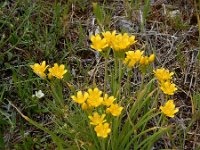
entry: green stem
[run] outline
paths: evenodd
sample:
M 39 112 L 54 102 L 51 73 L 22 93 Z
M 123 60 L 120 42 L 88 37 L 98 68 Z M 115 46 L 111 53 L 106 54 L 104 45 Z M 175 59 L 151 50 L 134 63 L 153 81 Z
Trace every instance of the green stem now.
M 164 117 L 162 113 L 160 117 L 157 125 L 159 126 L 159 125 L 162 126 L 163 119 Z M 161 125 L 160 124 L 161 122 Z
M 119 66 L 118 71 L 119 72 L 118 81 L 119 86 L 118 89 L 118 97 L 120 100 L 121 94 L 121 87 L 122 73 L 122 63 L 120 59 L 118 61 Z
M 158 104 L 158 100 L 161 90 L 160 92 L 160 88 L 156 88 L 159 89 L 156 91 L 158 91 L 156 95 L 155 96 L 155 101 L 153 101 L 152 108 L 157 108 Z
M 144 84 L 144 80 L 145 74 L 142 73 L 141 80 L 141 88 L 143 88 Z
M 130 78 L 131 80 L 131 73 L 132 75 L 131 69 L 128 69 L 127 79 L 126 83 L 127 95 L 129 97 L 131 93 L 131 85 L 130 82 L 131 84 Z
M 114 55 L 114 75 L 113 88 L 113 94 L 116 98 L 117 97 L 117 93 L 118 79 L 118 60 L 115 52 Z
M 169 95 L 166 95 L 166 101 L 168 101 L 169 97 Z
M 100 139 L 101 141 L 101 150 L 106 150 L 105 145 L 105 139 Z
M 48 82 L 50 81 L 47 81 L 49 84 L 51 88 L 52 94 L 55 100 L 57 106 L 60 106 L 62 109 L 64 107 L 64 103 L 62 91 L 62 86 L 59 84 L 61 84 L 60 81 L 55 79 L 55 80 Z
M 104 83 L 104 95 L 106 93 L 106 89 L 108 77 L 108 60 L 109 59 L 105 58 L 105 70 Z
M 143 91 L 142 90 L 144 86 L 144 74 L 142 72 L 141 78 L 141 82 L 140 86 L 139 91 Z
M 112 142 L 114 143 L 113 146 L 114 144 L 113 149 L 117 149 L 117 147 L 116 147 L 118 143 L 117 144 L 119 134 L 118 129 L 119 125 L 118 118 L 113 118 L 113 122 L 112 120 L 113 124 L 112 128 L 113 126 L 112 131 Z
M 163 116 L 162 123 L 161 121 L 161 126 L 164 126 L 166 123 L 166 116 Z

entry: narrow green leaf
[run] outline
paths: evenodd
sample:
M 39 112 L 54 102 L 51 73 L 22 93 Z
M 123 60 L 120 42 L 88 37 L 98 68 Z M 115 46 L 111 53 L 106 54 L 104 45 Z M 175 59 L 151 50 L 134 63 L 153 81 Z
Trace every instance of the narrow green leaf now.
M 95 16 L 97 20 L 100 25 L 103 24 L 103 12 L 101 8 L 97 3 L 93 3 L 93 11 Z
M 139 145 L 138 148 L 145 149 L 147 148 L 148 145 L 148 148 L 150 144 L 151 146 L 155 141 L 159 139 L 161 135 L 167 132 L 171 127 L 171 126 L 164 128 L 160 128 L 158 132 L 156 132 L 152 135 L 143 140 Z

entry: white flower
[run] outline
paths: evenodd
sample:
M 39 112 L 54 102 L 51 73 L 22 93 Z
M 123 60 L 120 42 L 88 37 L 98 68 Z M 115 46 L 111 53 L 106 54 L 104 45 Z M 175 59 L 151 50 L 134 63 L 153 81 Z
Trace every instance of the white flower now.
M 35 97 L 35 96 L 40 99 L 40 98 L 44 97 L 44 93 L 40 90 L 39 91 L 35 91 L 35 94 L 31 96 L 34 97 Z

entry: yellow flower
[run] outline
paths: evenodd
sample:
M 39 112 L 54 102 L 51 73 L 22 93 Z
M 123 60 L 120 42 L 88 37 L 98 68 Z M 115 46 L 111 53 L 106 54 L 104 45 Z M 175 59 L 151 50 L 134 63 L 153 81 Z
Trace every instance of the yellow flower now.
M 114 102 L 116 98 L 113 97 L 115 96 L 112 96 L 108 97 L 108 94 L 105 94 L 103 104 L 107 106 L 111 106 L 110 105 L 114 103 L 112 102 Z
M 88 89 L 88 92 L 89 94 L 87 102 L 90 107 L 97 107 L 102 104 L 103 100 L 102 96 L 101 98 L 102 90 L 101 92 L 98 88 L 94 88 L 94 90 L 90 89 Z
M 46 67 L 46 63 L 44 60 L 41 64 L 35 63 L 34 65 L 30 65 L 30 66 L 33 70 L 34 74 L 35 73 L 40 77 L 44 79 L 45 77 L 46 79 L 46 74 L 44 73 L 48 66 L 48 64 Z
M 177 89 L 175 86 L 175 84 L 171 83 L 168 81 L 166 82 L 162 82 L 160 86 L 160 88 L 165 94 L 170 95 L 174 95 L 174 93 Z
M 66 69 L 65 71 L 65 67 L 62 63 L 59 67 L 57 63 L 56 64 L 55 62 L 54 67 L 48 69 L 49 71 L 48 77 L 51 78 L 53 76 L 59 79 L 62 79 L 64 74 L 68 71 Z
M 149 58 L 146 56 L 141 56 L 140 60 L 140 64 L 143 65 L 148 65 L 149 63 Z
M 91 49 L 92 48 L 98 51 L 101 51 L 107 47 L 108 47 L 108 46 L 107 42 L 105 38 L 103 40 L 99 34 L 94 35 L 96 36 L 92 35 L 90 39 L 92 43 L 91 45 Z
M 139 61 L 142 56 L 144 52 L 139 50 L 134 51 L 136 52 L 132 51 L 130 51 L 126 52 L 126 57 L 124 61 L 125 64 L 127 64 L 127 66 L 131 68 L 132 67 Z
M 48 78 L 50 79 L 54 78 L 53 77 L 51 73 L 48 73 Z
M 155 56 L 156 55 L 152 54 L 148 57 L 149 56 L 142 56 L 140 59 L 140 64 L 143 65 L 149 65 L 149 63 L 151 63 L 155 60 Z
M 108 108 L 105 110 L 107 111 L 105 112 L 110 113 L 114 116 L 119 116 L 120 115 L 123 108 L 124 107 L 122 107 L 117 104 L 113 104 Z
M 129 47 L 130 46 L 136 43 L 137 41 L 136 39 L 135 41 L 135 36 L 131 35 L 133 36 L 129 36 L 127 33 L 124 33 L 123 37 L 124 35 L 124 38 L 128 38 L 129 43 Z
M 107 120 L 104 120 L 104 119 L 106 115 L 105 114 L 99 115 L 96 111 L 95 113 L 94 111 L 93 116 L 88 116 L 88 117 L 90 120 L 91 121 L 90 124 L 94 125 L 98 125 L 103 123 Z
M 77 94 L 77 96 L 73 96 L 75 95 L 71 96 L 71 97 L 75 102 L 81 104 L 85 103 L 85 102 L 88 97 L 88 93 L 86 91 L 83 95 L 82 91 L 78 91 Z
M 96 131 L 98 137 L 106 138 L 111 131 L 111 130 L 108 123 L 103 123 L 105 124 L 100 124 L 95 127 L 95 131 Z
M 150 63 L 154 61 L 155 59 L 155 55 L 153 54 L 152 53 L 149 57 L 149 61 Z
M 173 100 L 168 100 L 165 104 L 164 106 L 160 106 L 161 111 L 167 116 L 173 118 L 175 113 L 177 113 L 179 110 L 176 108 L 175 110 L 175 105 Z
M 131 36 L 129 37 L 127 33 L 122 34 L 124 35 L 120 34 L 116 35 L 114 39 L 113 37 L 112 44 L 111 48 L 115 51 L 120 51 L 124 50 L 128 48 L 133 44 L 137 42 L 135 39 L 135 36 Z
M 115 38 L 116 32 L 117 31 L 113 31 L 112 33 L 109 31 L 105 31 L 107 32 L 103 32 L 102 35 L 104 36 L 104 40 L 105 38 L 107 42 L 110 47 L 111 47 L 113 39 Z
M 82 103 L 81 108 L 82 106 L 82 110 L 87 110 L 88 109 L 88 105 L 86 103 Z
M 157 79 L 161 82 L 172 80 L 171 79 L 174 73 L 173 72 L 169 72 L 169 70 L 167 69 L 162 68 L 154 70 L 154 74 Z

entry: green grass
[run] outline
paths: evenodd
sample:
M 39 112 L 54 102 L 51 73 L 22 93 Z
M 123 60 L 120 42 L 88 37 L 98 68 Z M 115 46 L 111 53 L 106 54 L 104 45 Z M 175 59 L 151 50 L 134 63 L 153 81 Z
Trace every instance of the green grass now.
M 188 34 L 191 27 L 196 28 L 197 23 L 190 23 L 190 12 L 183 14 L 174 18 L 170 18 L 160 15 L 162 12 L 162 8 L 153 8 L 148 0 L 143 3 L 139 0 L 125 1 L 121 3 L 104 1 L 95 5 L 92 1 L 82 0 L 56 1 L 55 2 L 39 0 L 34 1 L 26 0 L 18 0 L 11 2 L 7 0 L 0 2 L 0 92 L 0 149 L 54 149 L 58 146 L 58 149 L 95 149 L 101 149 L 102 143 L 110 143 L 109 149 L 117 149 L 118 147 L 128 149 L 132 148 L 137 149 L 150 149 L 154 146 L 158 149 L 183 149 L 187 147 L 198 149 L 200 145 L 198 142 L 200 138 L 198 133 L 199 129 L 199 81 L 198 77 L 199 73 L 199 62 L 193 64 L 193 68 L 197 72 L 196 83 L 192 91 L 189 87 L 188 83 L 183 83 L 188 69 L 192 69 L 189 64 L 191 57 L 190 51 L 199 47 L 199 37 L 197 34 L 190 32 L 191 38 Z M 105 59 L 90 49 L 89 34 L 93 33 L 99 25 L 101 31 L 106 30 L 121 32 L 122 27 L 118 23 L 120 17 L 131 22 L 136 26 L 133 30 L 139 43 L 133 48 L 137 49 L 142 47 L 149 55 L 152 51 L 156 54 L 157 59 L 153 66 L 155 68 L 164 64 L 170 70 L 182 70 L 175 73 L 176 80 L 176 84 L 186 92 L 186 97 L 180 90 L 174 97 L 180 110 L 176 117 L 168 121 L 164 121 L 164 126 L 158 130 L 160 115 L 148 110 L 159 107 L 160 103 L 151 103 L 154 99 L 151 97 L 155 91 L 153 91 L 154 84 L 150 82 L 148 89 L 143 89 L 144 94 L 137 97 L 135 91 L 139 89 L 138 85 L 140 77 L 136 68 L 131 74 L 123 66 L 119 73 L 124 73 L 124 76 L 118 77 L 117 81 L 109 75 L 113 73 L 114 59 L 108 60 L 108 86 L 104 87 L 104 69 Z M 132 109 L 126 108 L 128 113 L 132 112 L 131 120 L 128 120 L 133 124 L 126 124 L 125 115 L 120 118 L 122 129 L 112 134 L 121 133 L 126 140 L 118 136 L 116 141 L 111 138 L 105 142 L 98 139 L 92 127 L 87 127 L 87 114 L 83 114 L 79 107 L 73 103 L 69 96 L 79 89 L 84 91 L 89 87 L 94 87 L 96 86 L 110 93 L 116 94 L 118 88 L 122 88 L 124 93 L 119 96 L 119 101 L 126 96 L 130 97 L 125 99 L 127 104 L 133 105 Z M 29 65 L 46 60 L 48 64 L 52 65 L 56 62 L 60 64 L 64 64 L 69 71 L 63 82 L 58 81 L 52 85 L 38 77 L 33 73 Z M 41 89 L 45 94 L 45 98 L 39 99 L 33 98 L 32 94 Z M 142 11 L 142 21 L 134 17 L 139 15 L 138 11 Z M 146 76 L 145 85 L 152 75 Z M 91 23 L 94 16 L 96 18 L 94 24 Z M 180 38 L 176 41 L 171 36 Z M 128 77 L 131 81 L 130 84 L 126 81 Z M 185 14 L 187 20 L 182 20 Z M 155 35 L 151 33 L 150 30 L 155 31 Z M 138 117 L 143 121 L 138 123 Z M 127 139 L 129 139 L 130 144 L 127 144 Z M 124 28 L 122 32 L 128 32 Z M 120 87 L 120 80 L 123 84 Z M 184 10 L 181 6 L 179 10 Z M 150 144 L 149 145 L 149 141 L 154 141 Z M 172 126 L 173 130 L 168 128 Z M 179 5 L 178 1 L 175 5 Z M 146 94 L 145 90 L 149 90 Z M 136 103 L 132 103 L 137 99 Z M 128 129 L 132 129 L 131 133 Z M 198 6 L 196 10 L 198 13 Z

